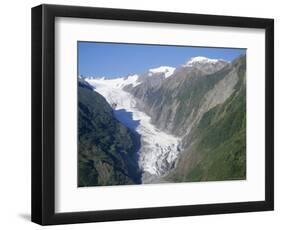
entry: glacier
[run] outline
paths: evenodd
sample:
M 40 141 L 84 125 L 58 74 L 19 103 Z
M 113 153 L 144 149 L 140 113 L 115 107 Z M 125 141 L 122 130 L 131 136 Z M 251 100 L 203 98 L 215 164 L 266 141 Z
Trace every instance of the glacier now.
M 151 118 L 145 113 L 139 110 L 136 106 L 136 99 L 129 93 L 122 89 L 127 85 L 131 85 L 134 87 L 139 84 L 138 79 L 138 75 L 134 75 L 124 78 L 106 79 L 102 78 L 98 79 L 90 78 L 84 78 L 88 83 L 93 86 L 94 90 L 103 96 L 111 106 L 114 104 L 114 114 L 117 119 L 126 126 L 140 135 L 141 141 L 141 146 L 138 153 L 139 162 L 139 166 L 143 173 L 142 176 L 142 183 L 161 182 L 163 177 L 172 169 L 174 168 L 180 152 L 181 138 L 172 135 L 164 132 L 156 128 L 151 122 Z

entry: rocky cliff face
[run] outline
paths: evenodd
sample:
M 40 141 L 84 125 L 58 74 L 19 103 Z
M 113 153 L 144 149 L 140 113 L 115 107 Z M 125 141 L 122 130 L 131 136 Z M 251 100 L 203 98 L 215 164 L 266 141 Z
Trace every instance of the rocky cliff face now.
M 245 118 L 246 110 L 246 104 L 240 102 L 245 100 L 246 95 L 245 86 L 245 81 L 246 61 L 245 57 L 241 57 L 230 63 L 220 60 L 215 60 L 198 57 L 191 60 L 184 65 L 174 70 L 173 74 L 168 78 L 161 76 L 150 78 L 144 78 L 136 87 L 128 87 L 125 89 L 133 95 L 136 99 L 138 108 L 148 114 L 151 118 L 151 122 L 158 128 L 174 135 L 181 137 L 183 150 L 179 162 L 186 162 L 176 164 L 173 179 L 181 180 L 185 181 L 191 169 L 190 163 L 196 168 L 196 163 L 201 162 L 200 153 L 202 150 L 194 147 L 195 143 L 199 143 L 206 129 L 209 129 L 209 135 L 211 135 L 216 126 L 210 126 L 203 123 L 211 111 L 217 111 L 216 115 L 217 125 L 224 122 L 224 119 L 229 116 L 231 110 L 237 103 L 240 105 L 236 112 L 242 114 L 242 117 L 232 117 L 233 121 L 226 121 L 240 124 Z M 242 137 L 238 146 L 241 157 L 239 175 L 237 178 L 244 178 L 245 164 L 242 160 L 245 155 L 245 148 L 241 147 L 245 145 L 245 141 Z M 237 135 L 239 131 L 245 136 L 245 130 L 239 126 L 233 135 Z M 225 132 L 226 137 L 229 132 L 222 127 L 222 133 Z M 210 149 L 211 153 L 218 146 L 213 146 Z M 208 158 L 208 163 L 213 162 L 213 158 Z M 184 173 L 184 177 L 181 177 L 178 172 Z M 224 143 L 223 139 L 218 145 Z M 203 175 L 199 180 L 205 179 Z M 209 138 L 208 134 L 205 138 Z M 192 180 L 193 177 L 188 179 Z
M 186 148 L 181 154 L 178 160 L 177 165 L 171 172 L 166 179 L 173 181 L 201 181 L 246 179 L 246 61 L 244 56 L 232 62 L 232 71 L 221 80 L 207 93 L 202 107 L 199 114 L 202 114 L 200 119 L 196 121 L 188 135 L 184 137 Z
M 204 113 L 206 109 L 216 103 L 216 98 L 220 98 L 219 92 L 225 85 L 227 80 L 223 80 L 228 74 L 227 81 L 235 85 L 235 73 L 231 72 L 232 68 L 230 64 L 224 61 L 219 60 L 205 59 L 201 57 L 192 59 L 184 65 L 176 69 L 171 77 L 167 78 L 155 77 L 150 77 L 143 78 L 141 84 L 131 88 L 127 87 L 126 90 L 127 90 L 136 97 L 139 102 L 137 106 L 151 116 L 153 125 L 154 123 L 158 128 L 179 136 L 185 135 L 192 128 L 192 124 L 195 120 L 199 120 L 202 113 Z M 221 79 L 222 81 L 215 90 L 213 88 Z M 211 100 L 210 96 L 215 97 L 212 101 L 205 101 L 205 99 Z M 224 97 L 229 96 L 226 91 Z

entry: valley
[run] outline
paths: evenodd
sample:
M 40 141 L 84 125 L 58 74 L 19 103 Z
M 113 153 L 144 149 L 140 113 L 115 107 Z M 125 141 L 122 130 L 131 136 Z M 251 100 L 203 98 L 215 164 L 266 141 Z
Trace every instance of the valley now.
M 88 95 L 91 92 L 95 94 L 91 99 L 87 99 L 87 109 L 93 111 L 94 116 L 90 117 L 85 116 L 85 122 L 91 122 L 93 118 L 105 115 L 95 113 L 106 108 L 106 116 L 105 123 L 99 124 L 94 123 L 93 129 L 89 131 L 94 135 L 97 126 L 106 131 L 101 137 L 107 139 L 106 135 L 113 135 L 111 141 L 107 143 L 107 147 L 100 147 L 86 151 L 86 158 L 81 159 L 90 174 L 94 172 L 93 179 L 95 185 L 132 184 L 145 184 L 175 182 L 207 181 L 220 180 L 240 180 L 246 178 L 246 56 L 240 56 L 231 62 L 203 57 L 193 57 L 184 64 L 177 67 L 162 66 L 148 70 L 144 73 L 112 78 L 100 77 L 79 77 L 79 81 L 86 85 Z M 94 146 L 101 141 L 95 137 L 92 141 L 87 132 L 81 136 Z M 107 122 L 113 122 L 118 129 L 111 129 L 112 134 L 107 132 Z M 102 158 L 96 159 L 96 155 L 102 148 Z M 101 102 L 97 107 L 90 100 L 95 102 L 98 97 Z M 79 119 L 84 115 L 86 110 L 81 107 L 81 116 L 79 112 Z M 82 151 L 80 155 L 85 156 L 85 150 L 81 147 Z M 110 178 L 109 183 L 104 177 Z M 85 97 L 79 96 L 79 101 Z M 79 89 L 79 93 L 85 89 Z M 84 168 L 80 171 L 85 172 Z
M 174 136 L 166 133 L 156 128 L 151 122 L 151 118 L 145 113 L 139 110 L 136 106 L 136 99 L 129 93 L 123 90 L 123 87 L 127 84 L 131 84 L 132 82 L 129 76 L 127 81 L 121 78 L 111 80 L 99 79 L 86 79 L 88 83 L 94 87 L 96 92 L 97 92 L 105 98 L 110 105 L 115 105 L 114 110 L 114 114 L 119 121 L 134 132 L 136 132 L 140 135 L 141 141 L 141 146 L 138 152 L 139 160 L 139 168 L 143 171 L 142 178 L 142 183 L 151 182 L 155 180 L 160 181 L 162 177 L 168 173 L 174 166 L 180 150 L 180 138 Z

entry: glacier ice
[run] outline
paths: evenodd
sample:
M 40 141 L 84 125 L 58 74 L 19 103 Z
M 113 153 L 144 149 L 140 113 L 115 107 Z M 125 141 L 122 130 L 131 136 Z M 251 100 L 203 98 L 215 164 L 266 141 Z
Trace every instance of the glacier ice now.
M 170 134 L 168 134 L 156 128 L 150 121 L 150 117 L 136 107 L 136 100 L 131 94 L 123 90 L 124 86 L 131 84 L 135 85 L 138 84 L 136 75 L 127 78 L 107 79 L 84 79 L 94 87 L 95 91 L 102 95 L 110 105 L 115 104 L 115 115 L 118 120 L 125 125 L 140 134 L 141 138 L 141 146 L 139 152 L 139 165 L 143 172 L 144 173 L 159 177 L 166 175 L 174 166 L 180 152 L 180 143 L 181 139 Z M 139 121 L 137 126 L 134 125 L 137 123 L 128 121 L 128 117 L 123 113 L 119 113 L 119 111 L 124 110 L 132 114 L 132 121 Z

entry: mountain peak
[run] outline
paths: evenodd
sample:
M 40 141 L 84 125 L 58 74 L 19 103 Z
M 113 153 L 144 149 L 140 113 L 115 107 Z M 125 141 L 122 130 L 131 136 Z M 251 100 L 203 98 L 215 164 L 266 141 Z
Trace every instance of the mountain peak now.
M 187 63 L 184 65 L 185 67 L 188 66 L 193 66 L 195 64 L 215 64 L 220 61 L 225 62 L 227 62 L 221 59 L 211 59 L 206 57 L 200 56 L 196 56 L 198 57 L 193 57 L 189 59 Z
M 165 78 L 168 78 L 169 77 L 174 73 L 175 69 L 174 67 L 166 66 L 160 66 L 160 67 L 149 69 L 149 71 L 148 71 L 150 75 L 155 74 L 164 74 Z

